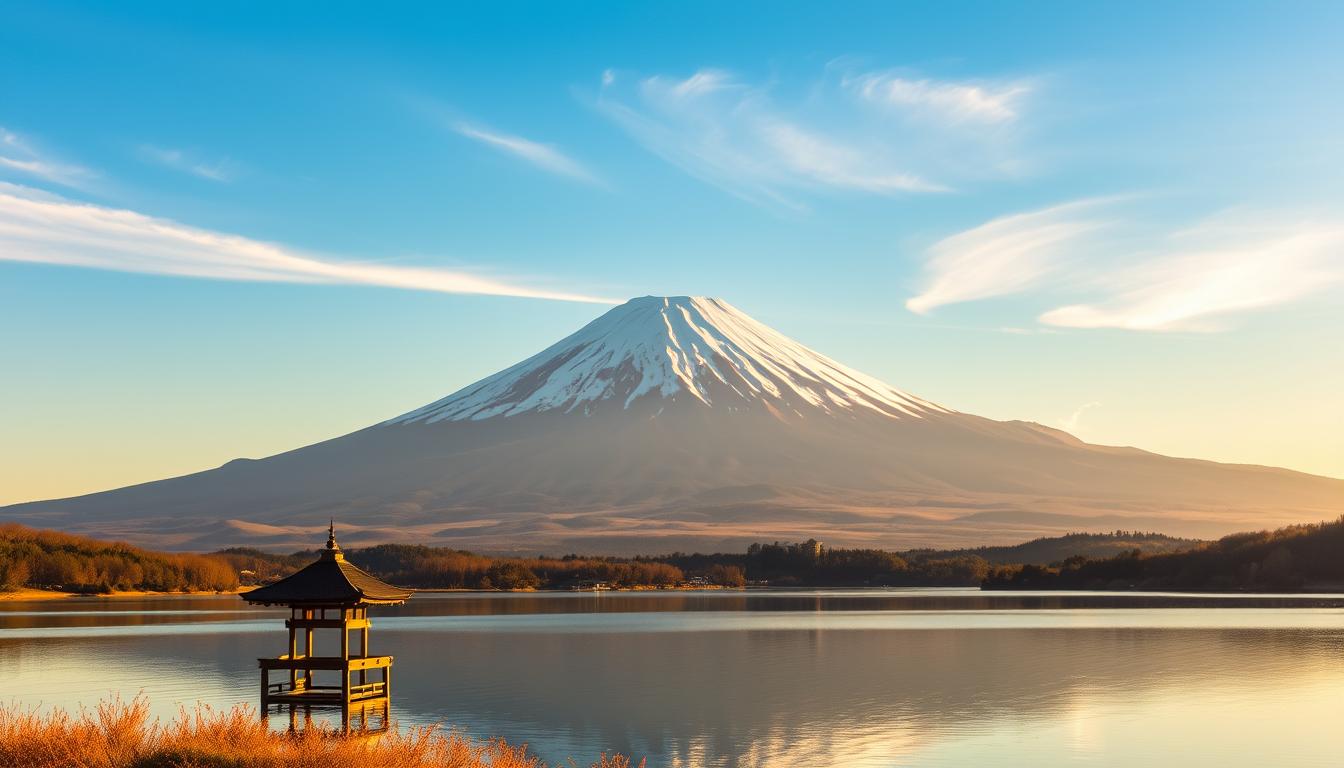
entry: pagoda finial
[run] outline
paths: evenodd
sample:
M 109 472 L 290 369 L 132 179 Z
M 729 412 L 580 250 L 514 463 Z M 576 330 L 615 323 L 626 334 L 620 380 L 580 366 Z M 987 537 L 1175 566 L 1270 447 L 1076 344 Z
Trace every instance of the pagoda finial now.
M 345 558 L 337 542 L 334 531 L 334 517 L 329 524 L 329 535 L 325 550 L 321 551 L 321 560 L 330 560 L 341 561 Z

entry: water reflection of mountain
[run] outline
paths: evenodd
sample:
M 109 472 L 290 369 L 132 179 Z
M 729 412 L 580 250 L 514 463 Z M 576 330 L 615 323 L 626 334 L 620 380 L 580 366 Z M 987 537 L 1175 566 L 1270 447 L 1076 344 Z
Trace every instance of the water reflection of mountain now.
M 556 634 L 549 636 L 469 634 L 395 637 L 404 666 L 436 671 L 401 684 L 402 705 L 455 722 L 537 724 L 574 734 L 574 741 L 627 751 L 690 758 L 771 753 L 771 761 L 749 760 L 742 764 L 768 764 L 791 752 L 806 765 L 825 755 L 838 760 L 849 746 L 877 741 L 898 752 L 949 732 L 1004 718 L 1049 718 L 1058 715 L 1080 693 L 1132 696 L 1154 689 L 1205 688 L 1267 678 L 1281 685 L 1336 664 L 1344 639 L 1339 633 L 1245 630 L 1064 629 L 1058 630 L 841 631 L 723 632 L 601 636 Z M 450 702 L 435 693 L 451 689 Z
M 1277 605 L 1277 599 L 1126 596 L 1121 600 L 1089 596 L 865 595 L 825 594 L 762 597 L 755 595 L 460 595 L 416 600 L 379 618 L 374 650 L 397 655 L 394 716 L 404 723 L 446 722 L 481 736 L 501 735 L 529 743 L 547 759 L 586 758 L 603 749 L 651 756 L 650 765 L 762 766 L 922 764 L 932 750 L 1002 732 L 1026 741 L 1062 722 L 1083 721 L 1089 729 L 1116 726 L 1116 712 L 1161 711 L 1164 702 L 1182 703 L 1186 729 L 1212 718 L 1227 733 L 1287 721 L 1313 722 L 1321 695 L 1337 696 L 1344 682 L 1344 618 L 1335 611 L 1188 611 L 1154 608 L 1155 604 Z M 117 690 L 128 696 L 143 688 L 162 716 L 175 714 L 175 700 L 252 704 L 256 657 L 274 653 L 285 640 L 278 617 L 273 632 L 257 631 L 253 613 L 236 622 L 170 613 L 138 626 L 123 614 L 104 618 L 126 622 L 117 635 L 0 640 L 0 670 L 15 701 L 64 705 L 88 703 Z M 169 618 L 206 634 L 167 634 Z M 0 626 L 12 627 L 35 617 L 0 613 Z M 226 611 L 232 603 L 206 600 L 192 607 Z M 835 629 L 870 620 L 883 622 L 881 629 Z M 1201 624 L 1200 628 L 1161 627 L 1175 618 Z M 1023 620 L 1049 620 L 1050 628 L 1013 626 Z M 1209 709 L 1219 702 L 1235 702 L 1235 711 Z M 1312 607 L 1320 602 L 1287 599 L 1284 604 Z M 1261 733 L 1266 749 L 1286 746 Z M 1102 606 L 1113 610 L 1041 610 Z M 1314 622 L 1312 629 L 1290 626 L 1298 620 Z M 1309 743 L 1331 746 L 1324 735 Z M 788 629 L 771 628 L 779 616 Z

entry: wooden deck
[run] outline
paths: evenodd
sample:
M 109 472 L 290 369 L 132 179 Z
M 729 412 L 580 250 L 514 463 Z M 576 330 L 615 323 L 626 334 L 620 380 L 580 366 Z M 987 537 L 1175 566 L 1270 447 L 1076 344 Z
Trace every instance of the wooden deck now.
M 368 701 L 387 698 L 387 688 L 383 682 L 374 682 L 350 687 L 348 694 L 338 686 L 305 686 L 302 682 L 295 688 L 286 683 L 271 683 L 266 698 L 267 704 L 295 704 L 305 706 L 340 706 L 347 701 L 352 705 Z
M 285 656 L 258 659 L 261 677 L 261 706 L 264 713 L 271 705 L 284 705 L 308 707 L 340 707 L 346 714 L 353 707 L 382 703 L 390 699 L 390 672 L 393 661 L 393 656 L 349 657 Z M 338 671 L 343 684 L 337 685 L 320 685 L 313 683 L 313 671 Z M 273 670 L 289 671 L 288 680 L 272 682 L 270 678 Z M 381 680 L 368 680 L 369 672 L 381 670 Z
M 277 669 L 292 670 L 346 670 L 352 672 L 390 667 L 393 661 L 393 656 L 374 656 L 370 657 L 352 656 L 347 658 L 337 657 L 324 657 L 300 655 L 292 657 L 287 654 L 279 657 L 258 659 L 261 668 L 268 671 Z

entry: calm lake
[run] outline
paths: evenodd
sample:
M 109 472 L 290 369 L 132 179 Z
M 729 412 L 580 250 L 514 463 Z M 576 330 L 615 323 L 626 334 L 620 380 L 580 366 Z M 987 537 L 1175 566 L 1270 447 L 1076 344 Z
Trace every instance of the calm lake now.
M 646 757 L 652 766 L 1042 766 L 1067 764 L 1216 766 L 1339 765 L 1344 754 L 1344 596 L 1294 597 L 991 593 L 969 590 L 884 590 L 876 591 L 639 593 L 419 594 L 405 606 L 373 611 L 372 651 L 394 654 L 393 718 L 403 724 L 441 723 L 477 735 L 527 743 L 547 761 L 585 760 L 604 750 Z M 180 704 L 256 705 L 258 658 L 284 652 L 283 610 L 250 608 L 235 596 L 0 602 L 0 701 L 75 708 L 114 694 L 147 694 L 156 713 L 171 719 Z

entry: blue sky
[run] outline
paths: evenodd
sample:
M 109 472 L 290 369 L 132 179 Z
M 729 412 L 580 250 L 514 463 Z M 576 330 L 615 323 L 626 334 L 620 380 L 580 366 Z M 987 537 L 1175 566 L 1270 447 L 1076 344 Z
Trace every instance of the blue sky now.
M 1086 440 L 1344 476 L 1344 301 L 1344 52 L 1344 7 L 1336 3 L 842 4 L 492 4 L 378 9 L 353 5 L 4 3 L 0 7 L 0 338 L 3 361 L 0 502 L 71 494 L 210 467 L 235 456 L 262 456 L 363 426 L 430 401 L 539 349 L 603 310 L 586 301 L 665 293 L 717 295 L 834 358 L 955 409 L 1067 427 Z

